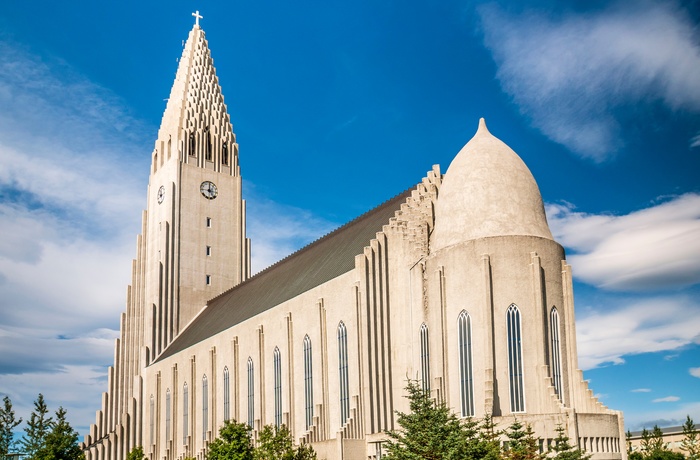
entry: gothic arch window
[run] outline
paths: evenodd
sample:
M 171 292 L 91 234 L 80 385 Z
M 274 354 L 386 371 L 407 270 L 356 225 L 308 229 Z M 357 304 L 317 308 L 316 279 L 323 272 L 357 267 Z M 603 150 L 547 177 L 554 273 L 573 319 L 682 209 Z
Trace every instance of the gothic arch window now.
M 155 442 L 154 430 L 155 428 L 155 409 L 154 396 L 152 393 L 150 396 L 149 408 L 150 410 L 149 414 L 150 436 L 150 443 L 152 446 Z
M 474 416 L 474 401 L 473 378 L 472 351 L 472 332 L 471 317 L 467 312 L 463 310 L 458 317 L 458 342 L 459 360 L 460 382 L 461 410 L 462 417 Z
M 196 152 L 195 147 L 196 147 L 195 140 L 195 134 L 190 132 L 189 137 L 189 155 L 194 156 L 196 156 Z
M 249 357 L 247 363 L 247 379 L 248 391 L 247 395 L 248 409 L 248 423 L 249 427 L 253 428 L 254 418 L 254 368 L 253 361 L 251 357 Z
M 424 323 L 420 326 L 420 351 L 421 379 L 422 389 L 425 391 L 430 391 L 430 365 L 429 342 L 428 326 Z
M 166 391 L 165 409 L 166 435 L 165 440 L 170 442 L 171 422 L 171 412 L 172 414 L 171 405 L 171 392 L 169 388 Z
M 303 342 L 304 370 L 305 407 L 305 425 L 307 430 L 313 423 L 313 387 L 312 364 L 312 348 L 310 339 L 308 335 L 305 335 Z
M 187 382 L 185 382 L 183 386 L 183 445 L 187 445 L 188 438 L 189 406 L 189 402 L 188 395 L 189 395 Z
M 559 315 L 556 307 L 552 307 L 550 314 L 550 326 L 551 348 L 552 364 L 551 362 L 552 376 L 552 380 L 556 393 L 560 400 L 562 399 L 561 351 L 560 344 L 560 328 Z
M 274 396 L 274 422 L 276 427 L 279 428 L 282 424 L 282 395 L 281 372 L 281 354 L 279 348 L 275 347 L 273 354 L 273 364 Z
M 228 165 L 229 161 L 228 156 L 228 146 L 226 141 L 224 141 L 222 147 L 222 164 L 224 165 Z
M 521 316 L 518 308 L 515 304 L 511 304 L 507 311 L 507 331 L 510 393 L 510 400 L 511 412 L 525 412 L 524 389 L 522 353 L 521 320 Z
M 224 421 L 228 421 L 230 418 L 230 382 L 229 371 L 228 367 L 225 367 L 223 373 L 223 399 Z
M 349 386 L 348 363 L 347 329 L 342 321 L 341 321 L 338 326 L 337 334 L 339 355 L 339 380 L 340 386 L 339 390 L 341 421 L 341 427 L 345 424 L 349 416 L 350 410 L 349 405 Z
M 208 400 L 209 402 L 208 393 L 208 380 L 205 374 L 202 379 L 202 439 L 206 440 L 207 433 L 208 429 Z

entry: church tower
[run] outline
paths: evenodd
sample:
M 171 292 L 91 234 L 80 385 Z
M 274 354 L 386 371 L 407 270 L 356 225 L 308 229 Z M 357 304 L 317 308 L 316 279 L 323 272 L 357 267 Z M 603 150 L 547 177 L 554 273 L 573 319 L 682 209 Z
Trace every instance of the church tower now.
M 127 306 L 121 318 L 120 335 L 115 344 L 114 365 L 108 369 L 108 388 L 102 398 L 102 409 L 97 411 L 96 420 L 84 442 L 85 451 L 93 458 L 122 459 L 133 447 L 142 445 L 143 388 L 149 384 L 143 371 L 205 306 L 206 302 L 250 277 L 250 241 L 246 236 L 245 202 L 242 197 L 238 146 L 204 33 L 199 24 L 200 14 L 196 12 L 195 24 L 186 41 L 152 154 L 146 209 L 143 213 L 141 234 L 137 238 L 137 254 L 132 266 L 132 279 L 127 291 Z

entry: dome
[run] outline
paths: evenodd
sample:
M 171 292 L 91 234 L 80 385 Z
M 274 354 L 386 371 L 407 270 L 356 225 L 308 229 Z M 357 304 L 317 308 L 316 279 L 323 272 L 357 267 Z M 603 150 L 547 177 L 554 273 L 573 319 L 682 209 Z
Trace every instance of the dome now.
M 489 132 L 482 117 L 476 134 L 461 150 L 453 160 L 444 176 L 438 195 L 435 211 L 435 225 L 430 242 L 431 252 L 465 241 L 493 236 L 524 235 L 553 239 L 546 218 L 541 194 L 533 176 L 520 157 L 504 143 Z

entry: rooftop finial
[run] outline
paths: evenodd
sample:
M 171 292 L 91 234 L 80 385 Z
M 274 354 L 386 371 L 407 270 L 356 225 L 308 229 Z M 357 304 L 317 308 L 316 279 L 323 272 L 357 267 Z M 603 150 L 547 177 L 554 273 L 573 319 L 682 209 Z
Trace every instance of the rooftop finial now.
M 200 15 L 198 10 L 191 14 L 195 17 L 195 26 L 199 27 L 199 20 L 203 18 L 204 17 Z

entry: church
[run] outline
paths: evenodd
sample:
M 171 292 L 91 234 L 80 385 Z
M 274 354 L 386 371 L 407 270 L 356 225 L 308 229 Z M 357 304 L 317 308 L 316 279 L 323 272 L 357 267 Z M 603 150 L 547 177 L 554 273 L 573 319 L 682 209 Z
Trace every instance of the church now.
M 490 414 L 500 429 L 517 419 L 532 426 L 545 451 L 560 424 L 573 442 L 593 455 L 593 459 L 626 459 L 622 413 L 606 408 L 593 395 L 578 368 L 572 275 L 563 247 L 552 238 L 537 182 L 519 156 L 489 131 L 484 120 L 444 172 L 436 165 L 415 185 L 257 274 L 250 274 L 251 241 L 246 237 L 246 204 L 242 197 L 238 146 L 198 13 L 186 41 L 152 154 L 147 200 L 114 355 L 100 409 L 83 445 L 87 460 L 122 460 L 138 445 L 150 460 L 204 459 L 209 445 L 227 419 L 248 423 L 255 438 L 264 425 L 287 425 L 297 443 L 310 443 L 321 459 L 380 460 L 387 430 L 397 429 L 396 411 L 409 411 L 404 389 L 407 378 L 416 379 L 437 400 L 444 401 L 458 416 L 480 418 Z

